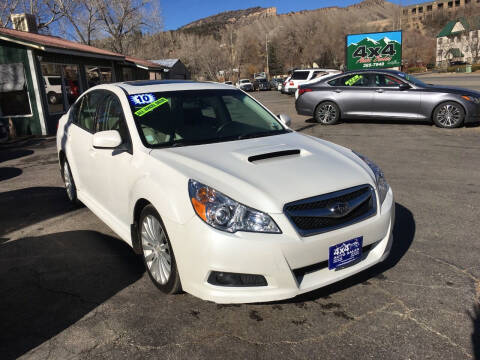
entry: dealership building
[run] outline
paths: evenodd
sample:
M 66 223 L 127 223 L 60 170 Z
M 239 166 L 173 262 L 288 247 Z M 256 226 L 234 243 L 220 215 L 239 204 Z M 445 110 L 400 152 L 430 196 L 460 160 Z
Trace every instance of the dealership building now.
M 164 78 L 166 67 L 160 64 L 126 56 L 106 50 L 70 41 L 58 37 L 0 27 L 0 121 L 12 123 L 18 136 L 55 134 L 58 120 L 68 109 L 82 92 L 95 85 L 104 83 L 155 78 Z

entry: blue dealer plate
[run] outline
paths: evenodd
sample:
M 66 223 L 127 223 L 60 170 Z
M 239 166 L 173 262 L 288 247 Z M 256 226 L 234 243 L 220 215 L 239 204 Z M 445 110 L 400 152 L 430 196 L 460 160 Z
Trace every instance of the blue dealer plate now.
M 362 252 L 363 236 L 361 236 L 330 247 L 329 250 L 329 255 L 328 266 L 330 270 L 336 269 L 344 266 L 361 258 Z

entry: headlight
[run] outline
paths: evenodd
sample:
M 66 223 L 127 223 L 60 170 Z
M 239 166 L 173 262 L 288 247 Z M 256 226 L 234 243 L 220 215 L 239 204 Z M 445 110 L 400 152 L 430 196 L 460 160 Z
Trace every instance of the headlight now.
M 237 231 L 259 232 L 266 233 L 281 233 L 280 229 L 269 215 L 241 204 L 212 188 L 190 179 L 188 186 L 191 203 L 197 215 L 208 224 L 217 229 L 224 231 L 233 233 Z
M 468 96 L 464 95 L 461 97 L 464 98 L 464 99 L 475 103 L 475 104 L 479 104 L 480 102 L 480 98 L 472 96 Z
M 375 176 L 375 180 L 380 201 L 382 205 L 389 189 L 389 186 L 385 178 L 383 171 L 372 161 L 365 156 L 354 151 L 353 151 L 355 155 L 362 159 L 370 168 L 373 172 Z

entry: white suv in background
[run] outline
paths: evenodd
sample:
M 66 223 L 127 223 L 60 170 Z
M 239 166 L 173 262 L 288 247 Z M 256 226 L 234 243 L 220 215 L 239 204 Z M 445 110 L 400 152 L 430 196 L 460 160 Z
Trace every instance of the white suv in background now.
M 293 94 L 297 91 L 298 86 L 325 75 L 331 73 L 337 73 L 340 71 L 335 69 L 322 69 L 317 68 L 313 69 L 309 69 L 295 70 L 290 78 L 286 83 L 284 92 L 289 94 Z

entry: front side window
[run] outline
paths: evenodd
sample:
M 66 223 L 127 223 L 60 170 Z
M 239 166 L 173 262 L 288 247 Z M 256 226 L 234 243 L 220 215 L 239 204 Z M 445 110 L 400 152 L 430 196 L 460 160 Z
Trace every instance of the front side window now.
M 96 131 L 99 132 L 101 131 L 116 130 L 120 133 L 121 137 L 124 142 L 129 138 L 128 134 L 128 130 L 125 121 L 121 104 L 117 96 L 113 94 L 108 94 L 105 99 L 101 101 L 96 117 Z
M 138 94 L 129 96 L 132 111 L 137 127 L 144 142 L 148 147 L 191 145 L 237 140 L 249 138 L 274 135 L 288 132 L 274 115 L 273 116 L 254 100 L 239 90 L 198 90 L 192 91 L 163 92 L 144 94 Z
M 403 83 L 400 80 L 392 76 L 384 74 L 375 74 L 375 85 L 378 87 L 398 87 Z
M 79 126 L 88 131 L 93 133 L 95 129 L 95 120 L 97 111 L 104 100 L 105 100 L 106 94 L 104 91 L 94 91 L 85 95 L 81 100 L 79 104 L 78 114 L 76 114 L 74 122 Z

